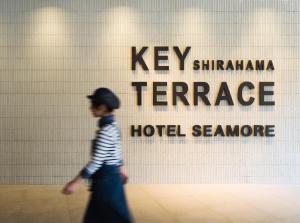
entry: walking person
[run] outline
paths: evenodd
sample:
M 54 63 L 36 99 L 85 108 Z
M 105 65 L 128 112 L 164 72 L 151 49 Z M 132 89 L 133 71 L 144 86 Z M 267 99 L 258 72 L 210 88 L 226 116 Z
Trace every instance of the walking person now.
M 132 218 L 128 207 L 123 184 L 126 184 L 128 178 L 122 169 L 123 163 L 121 147 L 121 133 L 113 114 L 114 109 L 118 109 L 120 106 L 120 102 L 117 96 L 112 91 L 107 88 L 97 88 L 93 94 L 87 96 L 90 100 L 91 104 L 90 108 L 94 117 L 100 117 L 98 123 L 99 129 L 92 143 L 91 160 L 79 173 L 75 178 L 65 185 L 63 189 L 63 194 L 70 194 L 74 192 L 81 181 L 84 179 L 90 180 L 90 189 L 91 193 L 89 202 L 83 220 L 84 223 L 132 223 Z

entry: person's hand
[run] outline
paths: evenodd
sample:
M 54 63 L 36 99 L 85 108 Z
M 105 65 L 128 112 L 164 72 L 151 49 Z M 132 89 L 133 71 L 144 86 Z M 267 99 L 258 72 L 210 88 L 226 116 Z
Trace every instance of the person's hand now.
M 79 176 L 76 177 L 71 181 L 65 185 L 62 191 L 63 194 L 68 195 L 72 194 L 77 189 L 78 185 L 82 180 L 83 179 Z
M 120 170 L 120 174 L 122 179 L 123 184 L 126 184 L 128 181 L 128 177 L 125 172 L 123 168 L 121 166 Z
M 74 193 L 77 187 L 77 183 L 73 181 L 69 181 L 71 182 L 67 183 L 63 189 L 62 193 L 66 195 L 69 195 L 73 193 L 73 191 Z

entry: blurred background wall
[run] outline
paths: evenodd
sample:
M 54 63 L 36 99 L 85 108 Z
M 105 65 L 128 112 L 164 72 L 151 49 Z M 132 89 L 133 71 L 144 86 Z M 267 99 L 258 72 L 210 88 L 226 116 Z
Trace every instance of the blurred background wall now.
M 300 3 L 296 0 L 216 0 L 194 1 L 167 0 L 85 1 L 73 0 L 51 1 L 1 0 L 0 5 L 0 184 L 63 184 L 77 173 L 89 159 L 90 142 L 97 128 L 97 121 L 89 112 L 89 104 L 86 95 L 92 93 L 95 88 L 103 86 L 112 88 L 122 100 L 122 108 L 116 111 L 116 117 L 122 132 L 123 151 L 126 168 L 132 183 L 235 183 L 300 184 L 300 150 L 299 146 L 300 126 L 299 86 L 300 56 Z M 155 107 L 151 105 L 153 81 L 184 81 L 190 84 L 194 81 L 205 81 L 211 84 L 211 97 L 215 99 L 217 86 L 224 80 L 235 91 L 241 81 L 250 81 L 256 84 L 260 81 L 275 81 L 275 106 L 261 107 L 256 103 L 247 107 L 240 106 L 234 96 L 235 106 L 183 106 L 181 102 L 178 106 Z M 189 135 L 184 138 L 131 138 L 129 128 L 131 124 L 180 124 L 186 133 L 193 124 L 275 124 L 275 138 L 220 138 L 194 138 Z M 150 47 L 164 45 L 169 46 L 192 47 L 183 72 L 178 70 L 178 62 L 174 53 L 169 53 L 171 71 L 159 72 L 153 70 L 153 47 L 144 56 L 150 66 L 149 73 L 139 69 L 134 73 L 130 68 L 131 46 L 145 46 Z M 252 59 L 272 59 L 275 67 L 274 72 L 221 71 L 192 71 L 192 59 Z M 139 108 L 136 104 L 136 93 L 131 86 L 131 81 L 147 81 L 150 86 L 143 94 L 145 104 Z M 169 85 L 167 98 L 171 100 L 171 85 Z M 190 91 L 187 98 L 193 99 Z

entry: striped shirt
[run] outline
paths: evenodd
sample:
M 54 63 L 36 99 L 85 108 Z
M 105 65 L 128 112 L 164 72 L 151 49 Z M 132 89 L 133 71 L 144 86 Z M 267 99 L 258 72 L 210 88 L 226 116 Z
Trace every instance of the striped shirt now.
M 81 170 L 80 175 L 84 178 L 90 178 L 96 171 L 100 169 L 102 165 L 112 165 L 119 166 L 123 165 L 122 153 L 121 148 L 121 133 L 119 127 L 117 126 L 117 122 L 112 119 L 112 116 L 108 117 L 103 117 L 101 121 L 105 121 L 111 119 L 106 124 L 100 127 L 95 138 L 92 142 L 92 154 L 90 162 Z

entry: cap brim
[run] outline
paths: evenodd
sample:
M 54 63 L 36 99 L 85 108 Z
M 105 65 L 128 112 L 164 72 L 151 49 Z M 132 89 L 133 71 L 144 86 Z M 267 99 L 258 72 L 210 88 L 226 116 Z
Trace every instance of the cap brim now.
M 87 95 L 87 98 L 92 99 L 93 99 L 93 95 Z

